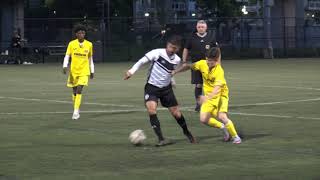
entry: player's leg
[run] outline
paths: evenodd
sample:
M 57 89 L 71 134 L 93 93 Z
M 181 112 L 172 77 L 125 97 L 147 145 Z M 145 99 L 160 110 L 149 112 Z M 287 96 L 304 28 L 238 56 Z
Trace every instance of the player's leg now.
M 74 114 L 73 119 L 77 120 L 80 116 L 79 111 L 80 113 L 80 108 L 82 100 L 82 90 L 84 86 L 88 86 L 89 76 L 80 76 L 76 78 L 76 83 L 75 85 L 76 89 L 76 93 L 74 105 Z
M 189 130 L 185 119 L 179 108 L 179 106 L 173 106 L 168 108 L 173 117 L 177 120 L 176 121 L 182 129 L 183 130 L 183 134 L 187 137 L 191 144 L 192 143 L 197 143 L 196 139 L 194 137 L 190 131 Z
M 76 94 L 74 102 L 74 110 L 73 114 L 72 119 L 76 120 L 80 118 L 80 107 L 82 99 L 82 93 L 83 85 L 78 85 L 80 86 L 76 86 L 75 89 Z
M 191 143 L 196 143 L 196 141 L 194 137 L 192 135 L 187 126 L 187 124 L 184 117 L 181 112 L 176 98 L 173 90 L 172 87 L 168 88 L 168 89 L 161 92 L 159 98 L 160 96 L 160 101 L 162 105 L 162 106 L 167 107 L 171 114 L 176 120 L 176 121 L 182 129 L 184 134 L 188 139 Z
M 157 146 L 161 146 L 169 144 L 165 142 L 165 138 L 163 136 L 160 124 L 160 122 L 157 116 L 157 102 L 152 100 L 150 100 L 145 103 L 149 116 L 149 118 L 151 126 L 155 133 L 158 138 L 159 144 L 158 142 Z
M 211 127 L 218 128 L 220 129 L 223 128 L 223 124 L 221 122 L 214 118 L 215 117 L 212 112 L 218 111 L 217 110 L 217 106 L 213 103 L 209 101 L 207 101 L 201 105 L 200 116 L 200 122 Z
M 199 98 L 202 94 L 202 85 L 203 83 L 202 76 L 201 72 L 197 71 L 191 70 L 191 80 L 192 84 L 195 84 L 194 94 L 196 102 L 195 111 L 199 112 L 200 110 L 200 106 L 201 106 L 199 102 Z
M 145 105 L 147 109 L 151 126 L 153 129 L 155 133 L 158 138 L 159 142 L 157 145 L 164 145 L 167 144 L 163 142 L 165 142 L 165 138 L 163 136 L 161 129 L 160 122 L 157 116 L 157 112 L 158 98 L 157 96 L 158 92 L 158 88 L 148 84 L 146 84 L 145 87 L 145 91 L 144 95 Z
M 72 78 L 74 77 L 70 74 L 69 74 L 67 82 L 67 87 L 73 88 L 72 89 L 72 99 L 73 103 L 74 103 L 76 95 L 77 87 L 76 88 L 77 80 L 78 79 Z
M 220 97 L 219 108 L 219 112 L 217 113 L 218 117 L 218 119 L 222 121 L 225 126 L 227 131 L 228 131 L 231 136 L 233 140 L 233 143 L 237 144 L 241 143 L 241 138 L 239 137 L 235 127 L 232 121 L 228 118 L 227 114 L 228 110 L 228 106 L 229 98 L 228 93 L 226 90 L 223 95 Z
M 72 87 L 72 92 L 73 90 L 72 95 L 73 104 L 75 101 L 76 94 L 77 90 L 77 87 Z
M 201 107 L 200 103 L 199 102 L 199 98 L 201 94 L 202 96 L 202 84 L 197 84 L 196 83 L 194 92 L 195 96 L 196 104 L 195 111 L 199 112 Z
M 239 136 L 233 123 L 228 117 L 226 112 L 219 112 L 218 114 L 218 118 L 223 122 L 230 135 L 232 136 L 233 142 L 235 144 L 240 144 L 241 142 L 241 138 Z

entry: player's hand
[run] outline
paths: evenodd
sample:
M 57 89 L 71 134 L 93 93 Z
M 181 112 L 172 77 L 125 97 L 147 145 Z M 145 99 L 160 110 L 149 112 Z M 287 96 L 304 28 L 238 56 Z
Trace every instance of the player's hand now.
M 127 71 L 124 76 L 124 80 L 128 80 L 132 75 L 129 71 Z
M 199 104 L 201 104 L 205 103 L 208 99 L 208 97 L 206 96 L 201 95 L 199 98 Z
M 67 68 L 65 66 L 63 69 L 63 74 L 66 74 L 67 72 Z
M 174 69 L 171 73 L 171 76 L 173 76 L 177 73 L 176 72 Z
M 94 73 L 91 73 L 90 75 L 90 79 L 93 79 L 94 77 Z

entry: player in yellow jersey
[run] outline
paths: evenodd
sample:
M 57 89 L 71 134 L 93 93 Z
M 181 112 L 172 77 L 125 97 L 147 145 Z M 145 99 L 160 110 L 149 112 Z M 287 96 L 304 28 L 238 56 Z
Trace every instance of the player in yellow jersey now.
M 67 49 L 63 64 L 63 73 L 66 74 L 68 67 L 70 57 L 71 61 L 69 75 L 67 83 L 67 87 L 71 87 L 73 90 L 72 98 L 73 100 L 74 110 L 72 118 L 74 120 L 80 119 L 80 111 L 79 111 L 81 103 L 82 95 L 82 90 L 84 86 L 88 86 L 89 76 L 93 80 L 94 74 L 93 51 L 93 47 L 92 43 L 86 40 L 85 39 L 86 32 L 85 27 L 81 26 L 75 27 L 75 34 L 77 39 L 74 40 L 69 43 Z
M 234 144 L 240 144 L 242 140 L 238 135 L 234 125 L 232 121 L 228 118 L 227 114 L 228 110 L 229 91 L 227 85 L 224 75 L 224 70 L 219 62 L 220 52 L 220 48 L 214 47 L 209 49 L 206 55 L 206 60 L 201 60 L 196 62 L 192 64 L 184 64 L 176 70 L 173 71 L 172 74 L 173 75 L 179 72 L 185 71 L 189 69 L 197 70 L 201 72 L 203 80 L 203 90 L 204 95 L 200 96 L 201 109 L 200 112 L 200 121 L 205 124 L 212 127 L 219 128 L 225 128 L 227 131 L 232 137 Z M 226 136 L 225 140 L 229 139 Z M 216 120 L 219 119 L 220 121 Z

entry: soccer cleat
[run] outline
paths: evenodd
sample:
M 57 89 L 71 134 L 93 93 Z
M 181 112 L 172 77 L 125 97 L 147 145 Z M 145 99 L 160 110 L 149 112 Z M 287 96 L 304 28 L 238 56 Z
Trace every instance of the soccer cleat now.
M 193 135 L 189 132 L 188 133 L 184 133 L 185 135 L 188 139 L 190 143 L 194 144 L 198 143 L 197 142 Z
M 233 144 L 241 144 L 242 142 L 241 138 L 237 136 L 237 138 L 236 136 L 233 140 Z
M 73 113 L 72 119 L 75 120 L 76 120 L 80 118 L 80 114 L 78 113 Z
M 154 146 L 159 147 L 173 144 L 174 143 L 166 139 L 159 141 L 159 143 Z

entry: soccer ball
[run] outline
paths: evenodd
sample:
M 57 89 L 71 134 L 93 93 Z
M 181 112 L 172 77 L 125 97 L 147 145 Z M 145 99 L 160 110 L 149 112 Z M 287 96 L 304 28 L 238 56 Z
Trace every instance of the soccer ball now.
M 146 135 L 145 135 L 143 130 L 139 129 L 137 130 L 133 130 L 135 131 L 131 132 L 129 136 L 129 140 L 132 144 L 137 145 L 141 145 L 144 141 L 146 139 Z

